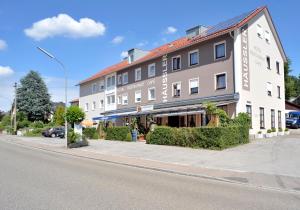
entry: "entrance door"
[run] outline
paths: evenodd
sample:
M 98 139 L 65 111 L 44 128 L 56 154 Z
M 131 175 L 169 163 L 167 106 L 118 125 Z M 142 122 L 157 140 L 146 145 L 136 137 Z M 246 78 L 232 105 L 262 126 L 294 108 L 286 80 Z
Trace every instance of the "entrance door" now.
M 179 127 L 179 116 L 168 116 L 168 125 L 171 127 Z

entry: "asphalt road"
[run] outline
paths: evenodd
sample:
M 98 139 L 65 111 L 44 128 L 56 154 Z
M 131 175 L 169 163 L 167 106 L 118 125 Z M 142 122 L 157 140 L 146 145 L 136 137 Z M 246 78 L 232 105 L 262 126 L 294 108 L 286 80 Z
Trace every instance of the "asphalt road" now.
M 212 180 L 166 173 L 124 166 L 93 160 L 28 148 L 5 142 L 0 140 L 0 209 L 52 209 L 86 209 L 201 209 L 300 209 L 300 194 L 295 194 L 279 191 L 267 190 Z

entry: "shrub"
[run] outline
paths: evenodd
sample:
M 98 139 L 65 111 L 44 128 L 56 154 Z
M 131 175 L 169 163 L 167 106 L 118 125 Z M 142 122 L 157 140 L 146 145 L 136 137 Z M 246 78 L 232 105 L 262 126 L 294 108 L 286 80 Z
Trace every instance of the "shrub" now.
M 249 116 L 249 114 L 245 113 L 239 113 L 237 117 L 233 119 L 233 124 L 244 126 L 245 125 L 250 127 L 251 119 Z
M 272 131 L 273 130 L 269 129 L 268 128 L 267 133 L 271 133 Z
M 131 133 L 127 133 L 126 140 L 127 141 L 132 141 L 132 137 Z
M 31 137 L 33 137 L 42 136 L 42 132 L 45 130 L 42 128 L 35 128 L 25 133 L 24 136 Z
M 285 128 L 285 131 L 289 131 L 289 129 L 287 128 Z
M 43 128 L 44 127 L 44 123 L 41 121 L 36 121 L 32 123 L 31 123 L 30 127 L 35 128 Z
M 272 132 L 276 132 L 276 128 L 272 128 L 272 130 L 271 128 Z
M 28 128 L 30 124 L 30 122 L 26 119 L 22 121 L 18 121 L 17 124 L 17 129 Z
M 127 135 L 130 134 L 131 136 L 130 129 L 128 127 L 124 126 L 120 126 L 118 127 L 108 127 L 106 133 L 106 135 L 105 139 L 108 140 L 116 140 L 125 141 L 129 141 L 129 138 L 128 140 Z
M 281 127 L 277 130 L 280 132 L 284 131 L 283 130 Z
M 258 134 L 262 134 L 262 131 L 258 131 Z
M 221 127 L 212 127 L 190 128 L 173 128 L 169 127 L 161 126 L 156 127 L 154 131 L 149 133 L 146 138 L 147 143 L 149 144 L 172 145 L 188 147 L 197 147 L 211 149 L 224 149 L 235 145 L 247 143 L 249 142 L 249 127 L 247 126 L 231 125 L 233 126 Z
M 93 128 L 85 128 L 83 131 L 83 133 L 87 138 L 92 139 L 98 139 L 98 134 L 96 128 L 95 128 L 91 127 Z

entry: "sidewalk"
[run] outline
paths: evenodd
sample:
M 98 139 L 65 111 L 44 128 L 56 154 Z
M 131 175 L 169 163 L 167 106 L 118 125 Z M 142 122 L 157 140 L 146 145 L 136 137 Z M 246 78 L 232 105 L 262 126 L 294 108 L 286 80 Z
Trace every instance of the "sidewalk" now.
M 292 135 L 287 137 L 259 140 L 253 142 L 249 144 L 221 151 L 216 151 L 156 145 L 146 145 L 145 143 L 137 142 L 101 141 L 90 141 L 90 146 L 77 149 L 65 149 L 63 146 L 63 140 L 59 139 L 45 138 L 33 138 L 10 136 L 5 136 L 10 142 L 52 151 L 64 153 L 119 164 L 180 174 L 240 183 L 256 186 L 260 186 L 284 190 L 300 191 L 300 160 L 298 159 L 300 150 L 300 136 Z M 0 136 L 1 141 L 4 137 Z

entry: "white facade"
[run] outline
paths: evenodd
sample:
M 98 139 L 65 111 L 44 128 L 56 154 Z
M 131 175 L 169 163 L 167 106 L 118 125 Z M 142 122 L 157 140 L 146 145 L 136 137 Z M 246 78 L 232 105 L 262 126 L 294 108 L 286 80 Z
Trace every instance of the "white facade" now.
M 285 129 L 285 101 L 284 78 L 284 68 L 285 56 L 280 44 L 280 42 L 268 13 L 263 11 L 248 22 L 248 45 L 249 75 L 243 75 L 243 59 L 244 59 L 242 42 L 243 36 L 240 29 L 235 30 L 234 56 L 235 60 L 235 90 L 241 95 L 236 107 L 237 113 L 242 112 L 246 112 L 246 105 L 251 106 L 252 112 L 252 126 L 251 133 L 256 133 L 260 130 L 264 133 L 266 133 L 267 129 L 271 129 L 271 110 L 274 110 L 275 114 L 275 127 L 278 131 L 279 125 L 279 112 L 281 112 L 281 128 Z M 264 108 L 264 126 L 261 126 L 260 122 L 260 108 Z M 270 57 L 270 68 L 268 68 L 267 57 Z M 248 84 L 243 81 L 245 76 L 249 79 Z M 277 61 L 279 64 L 279 74 L 277 71 Z M 242 85 L 249 85 L 249 90 Z M 278 86 L 280 89 L 280 99 L 278 93 Z M 271 91 L 271 96 L 268 95 L 268 91 Z
M 116 110 L 117 106 L 117 99 L 116 88 L 117 80 L 116 73 L 115 73 L 105 76 L 105 111 L 109 111 Z

